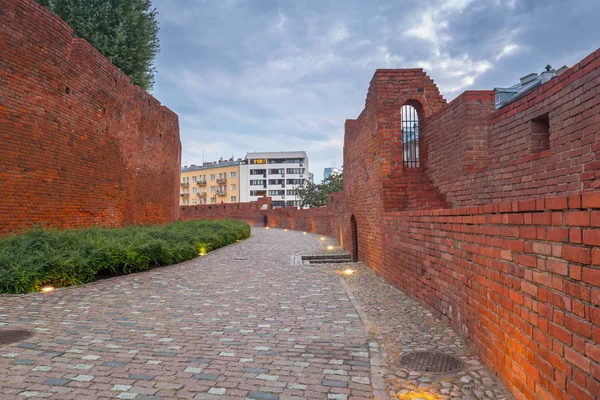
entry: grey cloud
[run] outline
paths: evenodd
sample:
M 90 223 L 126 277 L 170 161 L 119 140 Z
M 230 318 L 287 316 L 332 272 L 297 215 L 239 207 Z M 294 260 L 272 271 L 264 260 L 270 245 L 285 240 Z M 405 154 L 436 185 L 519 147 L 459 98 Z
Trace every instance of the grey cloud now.
M 451 0 L 405 1 L 320 0 L 300 1 L 274 0 L 155 0 L 161 27 L 161 52 L 158 57 L 155 96 L 180 115 L 184 164 L 197 163 L 203 150 L 207 159 L 214 159 L 214 152 L 223 157 L 240 156 L 252 150 L 305 150 L 309 153 L 311 169 L 320 180 L 324 166 L 342 163 L 343 120 L 358 116 L 363 106 L 369 82 L 376 68 L 396 68 L 425 67 L 449 100 L 467 89 L 486 89 L 511 84 L 527 73 L 540 70 L 548 63 L 557 66 L 574 63 L 597 48 L 600 29 L 594 21 L 600 10 L 599 1 L 487 1 Z

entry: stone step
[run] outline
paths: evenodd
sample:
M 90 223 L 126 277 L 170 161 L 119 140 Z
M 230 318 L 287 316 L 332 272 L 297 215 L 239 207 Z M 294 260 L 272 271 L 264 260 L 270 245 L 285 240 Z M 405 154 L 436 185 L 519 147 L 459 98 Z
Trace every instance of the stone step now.
M 310 264 L 321 264 L 340 263 L 348 263 L 353 262 L 351 258 L 343 259 L 338 258 L 334 258 L 332 259 L 325 259 L 309 260 Z
M 302 256 L 302 260 L 306 260 L 310 261 L 314 260 L 333 259 L 347 260 L 351 260 L 351 255 L 349 254 L 328 254 L 324 255 L 304 255 Z

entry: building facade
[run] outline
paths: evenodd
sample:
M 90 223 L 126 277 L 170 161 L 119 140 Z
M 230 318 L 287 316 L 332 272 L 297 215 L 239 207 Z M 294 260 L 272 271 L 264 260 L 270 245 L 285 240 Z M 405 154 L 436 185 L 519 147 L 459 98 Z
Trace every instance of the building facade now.
M 202 165 L 196 165 L 186 166 L 181 169 L 181 178 L 180 205 L 219 204 L 240 202 L 240 166 L 244 161 L 239 159 L 236 161 L 231 160 L 205 163 Z
M 328 168 L 324 168 L 323 179 L 324 181 L 332 175 L 333 175 L 341 173 L 341 170 L 337 168 L 333 167 L 326 167 Z
M 272 207 L 291 207 L 301 205 L 297 193 L 297 188 L 305 183 L 309 178 L 308 158 L 305 151 L 295 151 L 293 152 L 260 152 L 248 153 L 240 168 L 240 198 L 242 202 L 253 202 L 264 196 L 272 197 Z

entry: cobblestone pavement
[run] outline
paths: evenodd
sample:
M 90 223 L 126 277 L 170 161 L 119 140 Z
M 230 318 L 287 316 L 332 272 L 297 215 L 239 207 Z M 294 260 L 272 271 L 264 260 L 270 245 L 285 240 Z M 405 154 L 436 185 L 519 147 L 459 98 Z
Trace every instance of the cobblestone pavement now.
M 35 335 L 24 341 L 0 347 L 0 399 L 44 398 L 61 399 L 301 399 L 342 399 L 401 398 L 419 399 L 470 398 L 509 399 L 496 379 L 469 352 L 460 337 L 420 306 L 381 280 L 363 264 L 305 265 L 294 256 L 324 251 L 323 246 L 336 245 L 332 239 L 300 232 L 255 228 L 250 239 L 188 262 L 144 273 L 109 279 L 81 286 L 61 289 L 51 293 L 0 297 L 0 329 L 17 328 L 34 330 Z M 458 354 L 469 366 L 459 374 L 443 377 L 412 374 L 395 366 L 394 361 L 401 351 L 434 348 Z M 351 276 L 341 273 L 346 267 L 356 270 Z

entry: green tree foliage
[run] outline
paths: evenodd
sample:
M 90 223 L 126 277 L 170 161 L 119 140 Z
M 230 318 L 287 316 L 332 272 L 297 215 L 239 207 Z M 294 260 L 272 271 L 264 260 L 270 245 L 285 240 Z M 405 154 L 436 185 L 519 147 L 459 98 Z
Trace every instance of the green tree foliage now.
M 301 202 L 301 207 L 320 207 L 327 206 L 328 194 L 338 192 L 343 190 L 343 173 L 331 175 L 320 184 L 315 184 L 306 180 L 305 184 L 297 188 L 297 192 Z
M 153 62 L 159 48 L 157 13 L 155 8 L 152 8 L 151 0 L 36 0 L 41 4 L 57 14 L 73 28 L 76 36 L 86 39 L 90 43 L 131 79 L 132 83 L 138 85 L 147 90 L 151 90 L 154 83 L 154 71 Z

